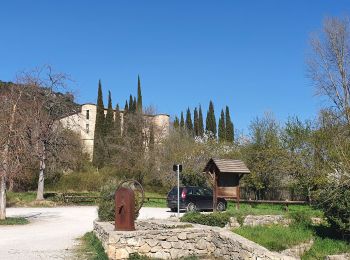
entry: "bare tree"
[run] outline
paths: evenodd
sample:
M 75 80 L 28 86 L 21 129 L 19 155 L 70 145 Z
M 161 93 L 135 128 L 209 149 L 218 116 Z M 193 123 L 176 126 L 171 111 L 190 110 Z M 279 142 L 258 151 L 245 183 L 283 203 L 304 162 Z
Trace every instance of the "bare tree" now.
M 26 128 L 27 144 L 27 148 L 30 152 L 33 158 L 37 160 L 39 165 L 39 173 L 37 195 L 37 200 L 44 200 L 44 189 L 45 173 L 47 165 L 47 161 L 50 156 L 56 156 L 58 152 L 64 148 L 67 144 L 61 134 L 62 128 L 59 122 L 59 119 L 68 115 L 75 111 L 75 107 L 70 94 L 61 94 L 59 91 L 65 90 L 67 78 L 67 75 L 60 73 L 54 73 L 49 65 L 42 68 L 27 72 L 22 73 L 21 78 L 21 84 L 25 86 L 25 96 L 22 109 L 26 110 L 27 116 Z
M 22 117 L 20 116 L 19 105 L 22 95 L 22 90 L 17 85 L 10 83 L 12 84 L 2 84 L 0 87 L 0 108 L 2 112 L 0 116 L 0 219 L 6 219 L 6 183 L 11 180 L 12 176 L 19 171 L 20 165 L 19 161 L 20 153 L 23 152 L 23 130 L 21 122 Z
M 326 96 L 333 103 L 335 110 L 339 113 L 339 117 L 344 119 L 347 124 L 350 125 L 350 41 L 350 24 L 348 18 L 341 19 L 337 18 L 329 18 L 324 21 L 323 32 L 321 35 L 315 35 L 311 40 L 311 45 L 313 52 L 308 61 L 309 76 L 312 80 L 317 89 L 318 94 Z

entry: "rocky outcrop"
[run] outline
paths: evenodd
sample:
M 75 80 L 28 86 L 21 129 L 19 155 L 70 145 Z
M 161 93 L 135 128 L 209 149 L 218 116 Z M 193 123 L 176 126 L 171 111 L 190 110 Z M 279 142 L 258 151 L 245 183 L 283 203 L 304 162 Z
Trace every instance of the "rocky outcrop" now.
M 282 251 L 281 253 L 285 255 L 296 257 L 301 257 L 306 251 L 310 250 L 314 242 L 315 241 L 311 240 L 310 241 L 303 243 L 297 245 Z
M 174 259 L 191 255 L 202 256 L 210 256 L 222 259 L 296 259 L 296 258 L 273 252 L 251 241 L 223 228 L 205 226 L 194 224 L 176 222 L 172 222 L 168 220 L 148 220 L 146 221 L 137 221 L 137 227 L 136 231 L 123 232 L 121 231 L 114 231 L 114 225 L 109 222 L 94 222 L 94 232 L 101 241 L 110 259 L 127 259 L 131 253 L 137 253 L 151 257 L 163 259 Z

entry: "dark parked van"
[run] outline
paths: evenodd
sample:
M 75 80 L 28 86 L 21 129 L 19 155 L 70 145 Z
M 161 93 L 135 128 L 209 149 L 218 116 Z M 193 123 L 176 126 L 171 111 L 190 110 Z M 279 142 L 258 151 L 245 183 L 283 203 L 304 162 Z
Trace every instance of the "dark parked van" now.
M 213 208 L 213 193 L 211 189 L 207 188 L 200 187 L 194 186 L 187 186 L 183 187 L 180 187 L 180 209 L 186 209 L 187 211 L 212 210 Z M 173 187 L 167 196 L 167 205 L 173 212 L 177 211 L 177 187 Z M 217 210 L 222 211 L 226 210 L 227 204 L 226 200 L 222 198 L 218 198 L 217 203 Z

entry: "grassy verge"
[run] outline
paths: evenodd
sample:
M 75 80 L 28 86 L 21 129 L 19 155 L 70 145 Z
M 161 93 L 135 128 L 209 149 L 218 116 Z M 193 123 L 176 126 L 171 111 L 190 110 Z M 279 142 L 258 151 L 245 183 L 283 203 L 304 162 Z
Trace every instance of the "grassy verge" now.
M 328 255 L 350 253 L 350 244 L 344 241 L 335 239 L 317 237 L 311 249 L 305 253 L 302 257 L 303 260 L 319 259 L 323 259 Z
M 270 226 L 243 227 L 234 230 L 234 232 L 267 248 L 274 251 L 281 251 L 285 249 L 289 248 L 293 246 L 310 240 L 313 236 L 313 232 L 310 230 L 302 226 L 298 226 L 284 227 L 277 225 Z
M 93 232 L 88 232 L 80 239 L 81 243 L 79 247 L 78 247 L 76 251 L 77 257 L 79 257 L 79 259 L 96 260 L 108 260 L 108 258 L 100 241 L 94 234 Z
M 24 225 L 29 223 L 29 222 L 26 218 L 22 217 L 9 217 L 4 220 L 0 220 L 0 225 Z
M 285 215 L 292 214 L 296 212 L 302 212 L 307 215 L 311 217 L 322 217 L 323 215 L 320 210 L 316 210 L 311 207 L 307 205 L 290 205 L 287 212 L 284 205 L 268 204 L 255 204 L 251 205 L 247 203 L 240 203 L 240 210 L 236 209 L 236 204 L 232 201 L 228 202 L 227 212 L 229 212 L 233 215 Z

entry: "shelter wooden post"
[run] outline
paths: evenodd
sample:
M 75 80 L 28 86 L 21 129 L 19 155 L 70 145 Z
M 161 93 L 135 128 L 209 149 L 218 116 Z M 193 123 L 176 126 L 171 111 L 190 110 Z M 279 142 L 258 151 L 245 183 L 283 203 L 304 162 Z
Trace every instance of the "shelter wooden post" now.
M 239 182 L 244 174 L 248 174 L 251 172 L 249 170 L 243 162 L 239 160 L 225 159 L 215 159 L 211 158 L 208 162 L 203 171 L 211 176 L 213 183 L 213 211 L 217 211 L 217 203 L 218 199 L 223 198 L 229 200 L 236 200 L 236 206 L 238 210 L 240 206 L 240 189 Z

